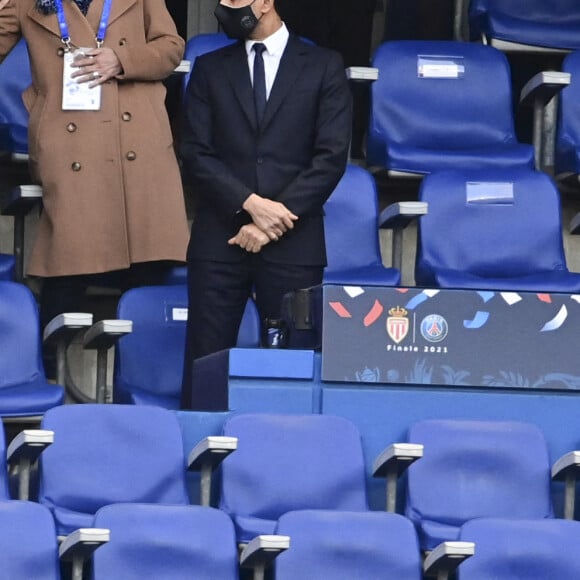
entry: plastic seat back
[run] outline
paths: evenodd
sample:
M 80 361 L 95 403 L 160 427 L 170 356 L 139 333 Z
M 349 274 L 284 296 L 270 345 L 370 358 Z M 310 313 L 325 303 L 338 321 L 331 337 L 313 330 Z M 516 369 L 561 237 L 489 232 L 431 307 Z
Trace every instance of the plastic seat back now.
M 520 422 L 453 420 L 427 420 L 414 423 L 409 430 L 409 442 L 424 444 L 424 457 L 409 467 L 406 514 L 417 526 L 421 544 L 424 549 L 431 549 L 444 540 L 458 540 L 460 527 L 469 520 L 482 517 L 495 517 L 540 519 L 553 517 L 550 490 L 550 463 L 545 437 L 536 425 Z
M 25 41 L 21 40 L 14 48 L 0 65 L 0 149 L 12 153 L 28 154 L 28 113 L 22 100 L 22 93 L 32 83 L 29 59 Z
M 103 506 L 114 503 L 189 504 L 185 483 L 185 461 L 180 427 L 174 413 L 157 407 L 122 405 L 65 405 L 47 412 L 42 420 L 42 428 L 55 431 L 55 442 L 43 452 L 40 461 L 40 482 L 39 501 L 51 510 L 56 520 L 59 533 L 68 533 L 80 527 L 89 527 L 96 512 Z
M 61 579 L 59 564 L 57 539 L 54 522 L 51 513 L 45 507 L 35 503 L 19 501 L 1 501 L 0 506 L 0 541 L 1 577 L 12 580 L 57 580 Z
M 114 578 L 126 580 L 160 579 L 183 580 L 197 579 L 202 580 L 238 580 L 237 547 L 233 525 L 227 515 L 215 509 L 196 506 L 162 506 L 146 504 L 116 504 L 101 508 L 96 514 L 94 522 L 95 527 L 111 529 L 111 541 L 98 549 L 93 556 L 92 580 L 109 580 Z
M 458 580 L 519 580 L 524 578 L 528 580 L 565 579 L 572 580 L 580 577 L 580 561 L 577 556 L 577 547 L 580 542 L 580 522 L 556 519 L 546 520 L 525 520 L 482 519 L 468 522 L 461 528 L 460 540 L 475 542 L 475 555 L 461 564 L 458 569 Z
M 191 64 L 191 70 L 193 70 L 194 64 L 197 57 L 235 43 L 236 39 L 231 39 L 224 33 L 204 33 L 193 36 L 187 40 L 185 48 L 184 59 L 188 60 Z M 183 79 L 183 89 L 186 89 L 191 73 L 187 73 Z
M 401 515 L 378 512 L 304 511 L 288 512 L 280 517 L 276 530 L 277 534 L 290 536 L 290 548 L 275 560 L 275 580 L 294 580 L 302 577 L 311 580 L 325 580 L 329 578 L 336 580 L 374 580 L 380 578 L 395 578 L 399 580 L 418 580 L 422 578 L 420 552 L 416 533 L 411 522 Z
M 120 340 L 116 348 L 114 381 L 114 400 L 120 403 L 153 404 L 172 409 L 179 409 L 182 382 L 188 300 L 186 285 L 136 287 L 124 293 L 119 302 L 117 314 L 119 318 L 133 320 L 133 332 Z M 237 346 L 252 348 L 260 346 L 260 328 L 259 317 L 254 302 L 248 301 L 238 336 Z
M 577 292 L 580 287 L 580 277 L 567 269 L 562 236 L 559 195 L 556 186 L 546 174 L 529 171 L 496 171 L 443 172 L 425 177 L 418 197 L 429 204 L 428 214 L 419 220 L 415 276 L 416 283 L 423 286 L 476 288 L 481 289 Z
M 556 142 L 555 161 L 557 173 L 580 174 L 580 51 L 568 55 L 563 61 L 562 70 L 571 74 L 571 82 L 560 94 L 558 127 L 556 135 Z
M 339 283 L 347 285 L 396 285 L 400 283 L 400 272 L 392 268 L 383 267 L 378 230 L 378 217 L 379 213 L 375 180 L 368 171 L 354 165 L 349 165 L 344 175 L 324 206 L 325 238 L 328 264 L 325 270 L 324 279 L 325 283 Z
M 30 290 L 22 284 L 4 281 L 0 283 L 0 415 L 5 417 L 28 416 L 40 415 L 49 408 L 62 404 L 65 392 L 61 386 L 47 383 L 42 364 L 40 330 L 37 304 Z
M 575 50 L 580 49 L 580 5 L 574 0 L 472 0 L 470 8 L 470 25 L 472 36 L 486 36 L 490 41 L 497 40 L 526 45 L 532 51 L 542 48 L 550 48 Z
M 390 41 L 379 46 L 373 58 L 373 66 L 379 68 L 379 79 L 373 83 L 371 90 L 371 114 L 367 146 L 367 159 L 370 164 L 392 170 L 422 174 L 444 169 L 485 167 L 533 167 L 533 150 L 531 146 L 518 143 L 514 128 L 511 79 L 508 61 L 502 53 L 494 48 L 476 44 L 448 41 Z
M 223 461 L 222 470 L 220 508 L 231 515 L 236 526 L 238 541 L 248 541 L 258 534 L 272 534 L 279 517 L 286 512 L 303 509 L 329 509 L 355 511 L 368 510 L 366 491 L 364 460 L 359 432 L 351 422 L 339 417 L 316 415 L 240 414 L 229 419 L 224 426 L 224 435 L 238 437 L 238 449 Z

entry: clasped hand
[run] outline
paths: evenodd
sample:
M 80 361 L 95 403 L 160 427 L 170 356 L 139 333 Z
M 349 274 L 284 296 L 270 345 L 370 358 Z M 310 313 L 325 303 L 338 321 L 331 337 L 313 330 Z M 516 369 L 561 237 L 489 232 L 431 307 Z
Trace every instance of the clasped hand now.
M 287 231 L 293 229 L 294 222 L 299 218 L 289 210 L 282 203 L 268 199 L 253 193 L 246 199 L 242 207 L 252 217 L 252 223 L 242 226 L 237 234 L 227 242 L 231 245 L 237 245 L 249 252 L 257 253 L 270 242 L 279 240 Z
M 116 54 L 111 48 L 105 47 L 91 49 L 82 56 L 75 58 L 73 66 L 79 69 L 71 75 L 71 78 L 76 78 L 78 82 L 83 83 L 90 82 L 90 88 L 103 83 L 112 78 L 122 73 L 122 66 Z

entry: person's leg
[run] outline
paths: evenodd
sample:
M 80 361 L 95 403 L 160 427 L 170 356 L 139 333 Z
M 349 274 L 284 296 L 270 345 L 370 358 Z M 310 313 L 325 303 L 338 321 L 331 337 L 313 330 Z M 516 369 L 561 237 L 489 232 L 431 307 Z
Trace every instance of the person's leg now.
M 235 346 L 238 332 L 245 306 L 251 290 L 251 279 L 247 261 L 235 263 L 225 263 L 206 261 L 190 262 L 188 273 L 188 318 L 181 406 L 186 409 L 193 408 L 197 410 L 226 410 L 228 394 L 215 389 L 208 389 L 206 384 L 193 380 L 193 360 Z
M 262 323 L 265 328 L 267 320 L 280 320 L 282 315 L 282 301 L 285 294 L 295 290 L 312 287 L 321 284 L 323 276 L 323 266 L 308 266 L 272 263 L 261 259 L 256 261 L 256 266 L 254 274 L 256 302 Z

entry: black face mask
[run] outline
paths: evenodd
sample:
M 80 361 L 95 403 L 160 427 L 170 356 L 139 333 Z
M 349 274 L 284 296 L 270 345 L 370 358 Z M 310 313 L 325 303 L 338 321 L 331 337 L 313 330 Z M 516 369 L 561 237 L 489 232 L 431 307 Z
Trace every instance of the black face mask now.
M 252 3 L 240 8 L 234 8 L 220 4 L 215 9 L 214 14 L 227 36 L 231 38 L 240 39 L 246 39 L 256 27 L 260 20 L 255 16 L 251 8 Z

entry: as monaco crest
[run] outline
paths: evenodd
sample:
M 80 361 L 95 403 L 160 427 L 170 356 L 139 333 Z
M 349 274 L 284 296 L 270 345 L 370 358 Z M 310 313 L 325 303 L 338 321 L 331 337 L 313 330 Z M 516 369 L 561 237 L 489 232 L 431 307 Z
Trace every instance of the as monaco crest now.
M 407 317 L 407 310 L 398 306 L 394 308 L 389 309 L 389 317 L 387 317 L 386 325 L 386 329 L 389 336 L 397 345 L 406 337 L 409 330 L 409 320 Z

